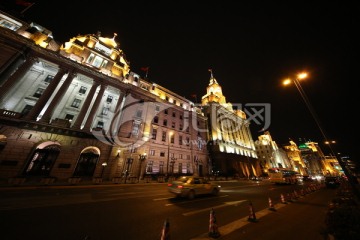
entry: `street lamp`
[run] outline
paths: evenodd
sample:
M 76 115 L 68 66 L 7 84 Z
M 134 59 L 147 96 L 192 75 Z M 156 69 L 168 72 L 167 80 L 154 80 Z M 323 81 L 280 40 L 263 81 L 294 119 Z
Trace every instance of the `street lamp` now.
M 283 85 L 288 85 L 292 83 L 295 85 L 307 107 L 310 113 L 314 119 L 321 133 L 325 140 L 327 139 L 319 120 L 316 113 L 311 104 L 311 103 L 306 94 L 300 83 L 301 80 L 307 78 L 308 74 L 305 72 L 297 74 L 295 78 L 290 78 L 286 79 L 283 81 Z
M 289 85 L 290 83 L 294 83 L 302 98 L 315 121 L 325 141 L 329 143 L 329 145 L 328 143 L 330 149 L 333 154 L 337 159 L 344 172 L 344 173 L 347 177 L 350 184 L 354 192 L 358 199 L 360 199 L 360 193 L 358 189 L 355 185 L 354 181 L 342 162 L 342 161 L 337 158 L 332 149 L 330 145 L 331 142 L 328 139 L 321 125 L 316 113 L 313 108 L 307 96 L 300 83 L 300 79 L 301 80 L 307 77 L 307 73 L 301 73 L 296 76 L 296 78 L 288 79 L 284 80 L 283 83 L 285 85 Z
M 139 165 L 139 180 L 141 180 L 141 176 L 142 176 L 141 172 L 142 172 L 141 170 L 142 166 L 142 162 L 147 159 L 146 158 L 147 155 L 144 151 L 144 153 L 139 155 L 139 162 L 140 160 Z
M 102 179 L 103 175 L 105 168 L 107 165 L 107 163 L 105 162 L 103 164 L 102 162 L 102 167 L 101 176 Z
M 167 162 L 166 177 L 167 178 L 169 174 L 169 170 L 170 154 L 170 141 L 173 134 L 172 130 L 171 132 L 170 130 L 168 137 L 168 147 Z
M 129 170 L 131 163 L 132 165 L 133 159 L 131 157 L 129 158 L 127 158 L 127 163 L 126 161 L 127 165 L 127 166 L 125 174 L 125 179 L 124 183 L 126 183 L 128 175 L 129 175 Z

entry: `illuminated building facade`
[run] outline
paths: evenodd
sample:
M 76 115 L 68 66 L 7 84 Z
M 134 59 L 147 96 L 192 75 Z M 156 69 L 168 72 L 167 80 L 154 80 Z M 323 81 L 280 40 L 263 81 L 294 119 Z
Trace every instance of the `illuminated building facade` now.
M 50 177 L 60 180 L 70 180 L 74 178 L 91 179 L 99 177 L 114 181 L 120 181 L 126 176 L 141 179 L 145 176 L 178 175 L 189 174 L 208 175 L 210 171 L 208 152 L 206 148 L 206 132 L 200 129 L 206 129 L 207 120 L 203 113 L 190 101 L 163 87 L 145 80 L 130 70 L 130 64 L 116 39 L 116 34 L 110 38 L 104 37 L 100 33 L 76 36 L 63 44 L 59 44 L 53 39 L 50 31 L 34 23 L 30 24 L 0 11 L 0 35 L 2 42 L 0 49 L 0 175 L 1 179 L 20 177 L 33 178 Z
M 267 173 L 269 168 L 286 168 L 293 169 L 293 165 L 283 150 L 278 147 L 277 143 L 273 140 L 271 135 L 269 131 L 267 131 L 263 133 L 265 134 L 259 136 L 255 143 L 256 152 L 259 159 L 262 170 L 262 172 L 265 176 Z
M 290 140 L 288 145 L 285 145 L 282 147 L 285 151 L 292 164 L 294 170 L 305 176 L 309 176 L 307 171 L 306 166 L 304 162 L 300 151 L 297 145 L 294 141 Z
M 249 127 L 251 122 L 247 121 L 246 115 L 241 109 L 234 110 L 232 104 L 227 102 L 225 97 L 222 92 L 222 88 L 214 77 L 212 72 L 210 69 L 211 75 L 209 85 L 208 84 L 206 94 L 202 97 L 201 104 L 204 114 L 208 120 L 208 148 L 213 168 L 213 173 L 217 175 L 247 177 L 260 176 L 261 171 L 257 156 L 253 139 Z

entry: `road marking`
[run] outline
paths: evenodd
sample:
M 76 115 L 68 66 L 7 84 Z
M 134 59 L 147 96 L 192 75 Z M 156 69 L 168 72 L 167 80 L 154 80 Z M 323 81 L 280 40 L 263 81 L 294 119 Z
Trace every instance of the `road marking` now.
M 200 199 L 187 201 L 174 203 L 165 204 L 165 206 L 178 205 L 185 204 L 194 203 L 192 202 L 197 202 L 201 201 L 208 200 L 208 198 L 203 198 L 205 199 Z M 221 196 L 217 196 L 216 198 L 228 197 L 230 195 L 223 195 Z
M 223 236 L 228 234 L 232 232 L 245 226 L 246 225 L 252 223 L 248 221 L 248 216 L 242 218 L 232 222 L 226 225 L 222 226 L 218 228 L 220 235 Z M 256 215 L 257 219 L 261 218 L 273 212 L 267 208 L 260 211 L 256 212 Z M 204 233 L 196 237 L 189 240 L 212 240 L 214 239 L 210 237 L 209 238 L 208 233 Z M 276 205 L 276 209 L 279 209 L 286 206 L 286 204 L 278 204 L 280 205 Z
M 212 209 L 217 209 L 225 207 L 234 205 L 236 206 L 241 203 L 245 201 L 248 201 L 246 200 L 242 200 L 238 201 L 226 202 L 224 204 L 213 207 L 211 207 L 203 209 L 198 210 L 185 213 L 181 214 L 184 216 L 189 216 L 197 214 L 203 212 L 207 212 L 211 210 Z

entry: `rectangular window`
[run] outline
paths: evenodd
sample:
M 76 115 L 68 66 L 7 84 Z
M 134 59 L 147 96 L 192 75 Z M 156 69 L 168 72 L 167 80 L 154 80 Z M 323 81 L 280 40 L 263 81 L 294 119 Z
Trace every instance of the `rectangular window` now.
M 96 128 L 103 128 L 104 126 L 104 122 L 100 121 L 98 121 Z
M 146 171 L 146 173 L 152 173 L 153 171 L 153 161 L 148 161 Z
M 183 154 L 179 154 L 179 159 L 183 159 Z
M 165 109 L 164 111 L 164 115 L 165 113 L 167 116 L 168 112 L 168 109 Z
M 87 88 L 83 86 L 81 86 L 79 92 L 81 94 L 85 94 L 87 90 Z
M 160 111 L 160 106 L 158 105 L 155 106 L 155 111 L 158 112 Z
M 174 143 L 174 139 L 175 139 L 174 135 L 171 135 L 170 141 L 173 145 Z
M 164 161 L 160 161 L 159 166 L 159 174 L 164 174 Z
M 159 120 L 159 119 L 156 115 L 153 119 L 153 122 L 157 124 Z
M 96 56 L 92 64 L 94 67 L 99 68 L 101 65 L 103 61 L 103 58 L 102 58 L 98 56 Z
M 71 107 L 78 108 L 79 108 L 80 104 L 81 104 L 81 100 L 76 98 L 75 98 L 72 104 L 71 103 Z
M 172 128 L 175 128 L 175 122 L 172 122 Z
M 152 139 L 155 140 L 156 140 L 157 134 L 157 129 L 153 129 L 152 132 Z
M 179 136 L 179 145 L 182 145 L 183 137 L 181 136 Z
M 47 76 L 44 81 L 44 82 L 49 83 L 53 80 L 54 76 L 50 75 L 47 75 Z
M 186 137 L 186 146 L 190 146 L 190 138 L 188 137 Z
M 66 113 L 65 119 L 71 121 L 73 120 L 74 116 L 75 115 L 67 114 Z
M 107 60 L 104 60 L 101 64 L 100 68 L 105 68 L 108 62 Z
M 186 168 L 187 175 L 188 174 L 190 174 L 191 173 L 190 168 L 190 163 L 187 163 Z
M 107 114 L 108 116 L 109 108 L 107 107 L 103 107 L 102 113 L 101 114 L 106 116 Z
M 172 117 L 176 117 L 176 112 L 172 112 Z
M 106 101 L 107 103 L 111 103 L 113 100 L 113 96 L 109 95 L 108 94 Z
M 155 156 L 155 150 L 150 150 L 149 153 L 150 156 Z
M 160 157 L 165 157 L 165 152 L 160 152 Z
M 139 126 L 140 128 L 139 123 L 135 123 L 133 126 L 132 133 L 132 135 L 137 136 L 139 132 Z
M 181 123 L 179 126 L 179 130 L 182 131 L 183 129 L 183 125 Z
M 136 117 L 139 118 L 141 118 L 142 114 L 142 110 L 138 110 L 136 113 Z
M 165 118 L 163 121 L 163 125 L 166 126 L 167 126 L 167 120 Z
M 165 142 L 166 140 L 166 131 L 163 131 L 162 134 L 162 141 Z
M 95 55 L 91 53 L 86 62 L 86 63 L 91 64 L 94 59 Z
M 40 98 L 43 93 L 45 90 L 46 89 L 40 88 L 39 87 L 33 95 L 33 97 Z
M 182 163 L 178 163 L 178 173 L 182 174 Z

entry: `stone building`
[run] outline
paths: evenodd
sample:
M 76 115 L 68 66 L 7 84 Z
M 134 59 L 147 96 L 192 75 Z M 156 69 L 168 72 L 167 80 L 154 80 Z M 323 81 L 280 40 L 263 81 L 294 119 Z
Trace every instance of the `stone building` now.
M 53 38 L 50 31 L 35 23 L 27 23 L 4 12 L 0 12 L 0 90 L 0 178 L 5 179 L 17 177 L 32 179 L 52 178 L 62 180 L 77 178 L 88 179 L 98 178 L 116 181 L 129 177 L 140 179 L 146 176 L 156 176 L 188 174 L 207 175 L 211 173 L 210 163 L 206 146 L 207 136 L 206 130 L 207 118 L 191 101 L 162 86 L 146 81 L 130 69 L 130 64 L 116 39 L 116 34 L 111 37 L 102 37 L 100 32 L 93 34 L 79 35 L 62 44 L 58 44 Z
M 225 97 L 222 92 L 222 89 L 213 75 L 212 70 L 210 70 L 211 74 L 206 94 L 202 98 L 201 103 L 201 107 L 208 120 L 208 149 L 213 168 L 213 173 L 217 175 L 230 176 L 235 176 L 248 178 L 256 176 L 260 176 L 261 172 L 260 166 L 258 161 L 254 143 L 249 127 L 250 123 L 247 119 L 246 114 L 241 109 L 234 109 L 231 103 L 227 102 Z

